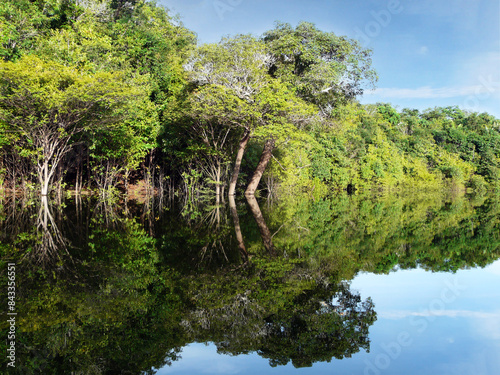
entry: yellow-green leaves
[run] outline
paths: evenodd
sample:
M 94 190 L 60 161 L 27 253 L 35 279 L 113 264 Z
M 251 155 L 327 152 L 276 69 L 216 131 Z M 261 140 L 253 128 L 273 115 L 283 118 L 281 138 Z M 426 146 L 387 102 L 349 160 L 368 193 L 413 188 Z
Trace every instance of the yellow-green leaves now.
M 74 67 L 67 67 L 54 62 L 46 62 L 34 56 L 22 57 L 17 63 L 7 62 L 0 62 L 0 74 L 1 92 L 0 101 L 3 115 L 16 116 L 29 113 L 36 116 L 50 115 L 50 121 L 63 121 L 68 122 L 68 116 L 73 119 L 70 123 L 83 122 L 85 115 L 90 116 L 91 109 L 98 106 L 102 109 L 110 110 L 115 106 L 134 96 L 135 91 L 123 83 L 122 74 L 101 72 L 93 74 L 80 71 Z M 65 127 L 72 126 L 66 123 Z M 66 115 L 66 120 L 61 119 Z
M 33 158 L 36 163 L 43 194 L 47 194 L 49 182 L 59 162 L 69 149 L 72 137 L 91 127 L 98 127 L 118 121 L 124 116 L 125 103 L 138 95 L 138 91 L 125 84 L 120 73 L 101 72 L 93 74 L 80 71 L 74 67 L 69 67 L 53 62 L 45 61 L 33 56 L 24 56 L 16 62 L 0 62 L 0 121 L 5 123 L 8 131 L 20 134 L 19 142 L 25 148 L 34 152 Z

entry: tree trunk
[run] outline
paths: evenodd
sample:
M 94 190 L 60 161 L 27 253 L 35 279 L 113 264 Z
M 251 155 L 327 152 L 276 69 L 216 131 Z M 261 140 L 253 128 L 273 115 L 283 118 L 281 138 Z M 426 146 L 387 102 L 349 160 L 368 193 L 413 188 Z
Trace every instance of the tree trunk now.
M 43 165 L 39 171 L 39 175 L 41 184 L 41 195 L 43 196 L 47 196 L 48 194 L 49 181 L 48 162 L 44 161 Z
M 80 191 L 80 187 L 79 182 L 80 182 L 81 166 L 80 162 L 79 153 L 78 155 L 76 171 L 75 187 L 75 191 L 76 195 L 79 195 Z
M 219 198 L 221 190 L 221 168 L 219 160 L 217 163 L 217 167 L 215 171 L 215 175 L 216 191 L 217 200 L 219 200 Z
M 229 203 L 230 209 L 233 219 L 238 246 L 240 253 L 242 259 L 244 263 L 248 262 L 249 258 L 244 242 L 240 226 L 238 214 L 235 202 L 235 199 L 233 195 L 229 195 Z
M 257 224 L 260 232 L 263 243 L 266 249 L 270 255 L 275 256 L 276 254 L 272 240 L 272 236 L 270 231 L 266 224 L 265 220 L 261 212 L 260 208 L 256 199 L 254 195 L 246 195 L 246 198 L 252 213 Z
M 249 184 L 245 192 L 245 195 L 254 195 L 255 191 L 256 191 L 262 176 L 272 156 L 272 152 L 276 141 L 272 138 L 267 140 L 264 146 L 261 156 L 260 160 L 256 168 Z
M 245 133 L 240 141 L 233 172 L 229 186 L 229 190 L 228 195 L 233 197 L 235 194 L 236 185 L 240 169 L 242 159 L 247 145 L 250 138 L 250 131 L 247 129 L 245 129 Z

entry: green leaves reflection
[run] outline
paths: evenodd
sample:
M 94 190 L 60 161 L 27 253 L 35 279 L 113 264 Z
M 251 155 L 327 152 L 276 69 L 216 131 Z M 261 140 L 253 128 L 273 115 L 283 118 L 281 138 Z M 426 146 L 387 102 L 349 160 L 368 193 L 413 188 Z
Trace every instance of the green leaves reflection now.
M 433 271 L 455 271 L 466 267 L 485 266 L 498 258 L 500 253 L 499 202 L 497 196 L 460 196 L 437 193 L 403 196 L 384 195 L 380 196 L 339 195 L 333 198 L 316 201 L 296 199 L 282 202 L 269 217 L 274 227 L 281 226 L 280 232 L 274 238 L 275 245 L 289 253 L 306 254 L 327 264 L 343 262 L 343 278 L 350 279 L 360 270 L 378 273 L 389 273 L 396 265 L 405 269 L 419 267 Z
M 56 262 L 40 262 L 25 255 L 30 246 L 30 228 L 36 228 L 36 209 L 4 202 L 0 224 L 2 236 L 0 250 L 3 270 L 7 261 L 17 262 L 17 303 L 22 314 L 18 319 L 17 373 L 30 374 L 80 373 L 84 374 L 149 373 L 178 359 L 184 346 L 192 342 L 213 342 L 222 354 L 257 353 L 273 366 L 291 363 L 296 367 L 311 366 L 314 362 L 349 357 L 361 350 L 369 350 L 368 330 L 376 319 L 375 307 L 368 296 L 361 296 L 350 290 L 348 281 L 360 271 L 387 273 L 396 267 L 405 268 L 421 267 L 433 271 L 455 271 L 462 268 L 484 266 L 498 259 L 500 250 L 499 203 L 496 197 L 465 197 L 442 194 L 422 196 L 338 196 L 314 200 L 298 197 L 282 197 L 278 202 L 233 202 L 229 205 L 197 206 L 198 215 L 182 215 L 174 204 L 167 208 L 154 201 L 141 205 L 123 202 L 117 207 L 90 200 L 82 203 L 68 202 L 63 210 L 47 206 L 56 227 L 69 245 L 58 254 Z M 2 331 L 7 328 L 4 318 L 0 324 Z

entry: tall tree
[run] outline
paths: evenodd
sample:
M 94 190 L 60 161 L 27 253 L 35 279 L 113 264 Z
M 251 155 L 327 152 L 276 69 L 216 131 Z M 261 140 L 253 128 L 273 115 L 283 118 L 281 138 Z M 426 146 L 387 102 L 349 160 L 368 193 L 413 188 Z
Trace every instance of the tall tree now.
M 295 93 L 278 79 L 268 76 L 268 69 L 273 63 L 273 58 L 268 54 L 264 44 L 252 37 L 243 35 L 230 39 L 224 38 L 220 43 L 201 46 L 193 55 L 185 67 L 190 74 L 191 80 L 199 86 L 193 93 L 191 100 L 192 104 L 189 113 L 197 125 L 198 132 L 202 133 L 209 124 L 229 128 L 240 133 L 240 138 L 229 187 L 229 195 L 234 195 L 242 159 L 249 140 L 259 128 L 259 135 L 269 138 L 276 137 L 290 129 L 291 124 L 299 124 L 305 121 L 307 117 L 314 114 L 313 110 L 296 97 Z M 264 150 L 271 152 L 273 147 L 268 147 Z M 256 177 L 257 185 L 260 177 Z
M 123 82 L 119 74 L 103 73 L 91 73 L 51 62 L 42 61 L 38 57 L 22 57 L 17 63 L 7 62 L 0 62 L 0 124 L 8 131 L 17 132 L 27 154 L 35 162 L 42 195 L 48 195 L 50 182 L 63 156 L 70 150 L 72 137 L 92 127 L 98 127 L 113 123 L 123 117 L 126 102 L 138 93 Z
M 279 77 L 297 88 L 298 95 L 304 99 L 320 106 L 323 111 L 327 112 L 336 105 L 353 99 L 362 94 L 365 87 L 372 88 L 377 80 L 376 72 L 371 67 L 371 50 L 363 48 L 358 41 L 342 36 L 338 36 L 331 32 L 320 31 L 313 23 L 302 22 L 294 29 L 290 24 L 278 22 L 273 30 L 265 32 L 262 39 L 268 47 L 271 54 L 273 63 L 268 71 L 275 77 Z
M 199 86 L 209 86 L 195 92 L 194 97 L 194 117 L 202 118 L 206 122 L 216 122 L 223 126 L 239 130 L 241 134 L 229 188 L 229 195 L 234 195 L 242 158 L 252 132 L 255 128 L 258 120 L 258 111 L 254 110 L 255 97 L 268 82 L 267 71 L 271 64 L 270 56 L 266 52 L 265 46 L 254 38 L 249 36 L 242 35 L 234 38 L 223 38 L 220 43 L 204 45 L 197 49 L 185 66 L 186 70 L 190 73 L 190 79 Z

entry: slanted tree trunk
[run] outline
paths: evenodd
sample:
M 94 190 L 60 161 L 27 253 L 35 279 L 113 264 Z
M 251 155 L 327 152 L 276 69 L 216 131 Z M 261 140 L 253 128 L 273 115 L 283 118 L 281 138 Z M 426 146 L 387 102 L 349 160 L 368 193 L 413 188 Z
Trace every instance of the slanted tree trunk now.
M 247 263 L 249 259 L 248 253 L 245 246 L 242 234 L 237 210 L 234 196 L 230 194 L 229 199 L 229 203 L 230 209 L 233 219 L 238 246 L 240 253 L 242 259 L 244 263 Z
M 250 133 L 249 129 L 245 129 L 242 139 L 240 141 L 234 167 L 233 172 L 229 186 L 229 190 L 228 195 L 233 197 L 235 194 L 236 185 L 240 169 L 242 159 L 247 145 L 250 138 Z
M 266 141 L 263 149 L 260 160 L 249 183 L 245 192 L 245 195 L 254 195 L 255 191 L 256 191 L 262 176 L 272 156 L 272 152 L 274 148 L 275 144 L 275 139 L 271 138 Z
M 265 220 L 263 216 L 257 201 L 254 195 L 246 195 L 246 199 L 256 222 L 258 226 L 264 246 L 271 256 L 275 256 L 276 252 L 274 246 L 272 242 L 272 236 L 270 231 L 266 224 Z

